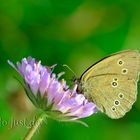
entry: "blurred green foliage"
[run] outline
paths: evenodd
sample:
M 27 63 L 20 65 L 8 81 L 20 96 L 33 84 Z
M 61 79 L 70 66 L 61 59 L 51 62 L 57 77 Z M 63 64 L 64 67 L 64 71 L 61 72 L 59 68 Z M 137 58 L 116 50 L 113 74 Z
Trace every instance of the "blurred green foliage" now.
M 82 74 L 83 71 L 98 60 L 107 55 L 114 52 L 126 49 L 135 49 L 140 50 L 139 45 L 140 47 L 140 2 L 136 0 L 131 1 L 121 0 L 116 1 L 106 0 L 70 0 L 72 1 L 64 0 L 23 0 L 25 1 L 17 0 L 1 0 L 0 3 L 0 139 L 9 140 L 19 140 L 24 136 L 27 130 L 27 127 L 21 125 L 16 127 L 11 128 L 10 123 L 12 118 L 21 120 L 25 118 L 31 119 L 34 115 L 34 109 L 24 92 L 22 88 L 13 77 L 16 73 L 8 66 L 7 61 L 9 59 L 15 62 L 21 60 L 21 58 L 26 57 L 30 55 L 42 61 L 43 65 L 52 65 L 56 63 L 59 64 L 54 72 L 58 73 L 62 71 L 66 71 L 64 78 L 70 83 L 71 76 L 73 76 L 71 72 L 63 68 L 61 64 L 67 64 L 74 70 L 78 77 Z M 140 140 L 140 98 L 138 94 L 138 99 L 133 108 L 125 117 L 119 120 L 111 120 L 104 115 L 99 113 L 82 120 L 89 124 L 89 129 L 79 124 L 67 123 L 62 123 L 49 120 L 47 125 L 45 124 L 39 129 L 38 133 L 34 136 L 33 140 L 52 140 L 56 139 L 61 140 L 109 140 Z

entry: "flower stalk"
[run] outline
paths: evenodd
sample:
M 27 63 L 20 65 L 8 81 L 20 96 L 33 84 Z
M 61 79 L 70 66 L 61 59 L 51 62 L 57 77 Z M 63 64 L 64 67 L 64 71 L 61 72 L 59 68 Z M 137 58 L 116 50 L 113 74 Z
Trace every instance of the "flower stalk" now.
M 25 136 L 23 140 L 31 140 L 31 138 L 32 138 L 39 127 L 47 116 L 46 113 L 42 113 L 37 119 L 35 123 L 29 130 Z

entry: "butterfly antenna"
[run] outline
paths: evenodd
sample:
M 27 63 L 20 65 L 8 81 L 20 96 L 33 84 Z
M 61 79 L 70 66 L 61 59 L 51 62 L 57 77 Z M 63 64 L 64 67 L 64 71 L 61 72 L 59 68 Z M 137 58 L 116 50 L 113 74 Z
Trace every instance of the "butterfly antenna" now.
M 68 65 L 64 64 L 62 66 L 67 68 L 68 69 L 73 73 L 76 78 L 77 78 L 76 74 Z

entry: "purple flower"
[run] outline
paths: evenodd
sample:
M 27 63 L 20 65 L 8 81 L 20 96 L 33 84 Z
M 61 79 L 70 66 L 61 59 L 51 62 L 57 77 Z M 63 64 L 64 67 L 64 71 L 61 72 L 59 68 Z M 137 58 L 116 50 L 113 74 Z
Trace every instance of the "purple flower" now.
M 64 80 L 58 81 L 58 78 L 61 76 L 56 76 L 56 74 L 52 73 L 51 68 L 41 65 L 41 61 L 37 62 L 34 58 L 30 57 L 26 58 L 23 58 L 21 62 L 17 62 L 16 67 L 12 62 L 8 61 L 8 62 L 13 68 L 17 70 L 22 77 L 24 81 L 24 87 L 28 96 L 35 106 L 51 114 L 55 112 L 59 112 L 59 117 L 67 117 L 71 119 L 71 120 L 75 120 L 81 118 L 87 117 L 91 115 L 96 112 L 96 107 L 92 102 L 88 102 L 88 100 L 83 96 L 85 95 L 77 93 L 77 85 L 75 85 L 73 89 L 69 89 L 69 88 Z M 62 76 L 63 73 L 58 74 Z

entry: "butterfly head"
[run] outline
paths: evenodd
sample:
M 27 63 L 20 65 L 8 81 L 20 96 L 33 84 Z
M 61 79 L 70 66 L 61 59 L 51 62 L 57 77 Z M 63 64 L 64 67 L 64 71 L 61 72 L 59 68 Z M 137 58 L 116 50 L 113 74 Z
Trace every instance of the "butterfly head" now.
M 75 76 L 71 79 L 71 81 L 74 85 L 77 84 L 78 85 L 77 92 L 82 93 L 82 90 L 81 83 L 80 79 Z
M 75 76 L 73 76 L 73 79 L 72 77 L 71 82 L 75 84 L 79 84 L 80 80 Z

